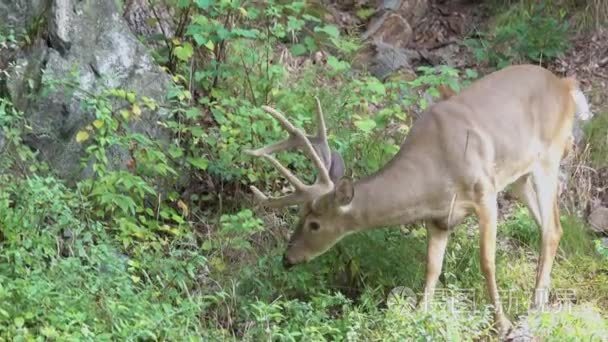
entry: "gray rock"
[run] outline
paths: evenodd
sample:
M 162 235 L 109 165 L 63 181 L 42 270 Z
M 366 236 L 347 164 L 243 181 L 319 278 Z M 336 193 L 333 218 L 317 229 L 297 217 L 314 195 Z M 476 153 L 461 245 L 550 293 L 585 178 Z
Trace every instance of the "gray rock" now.
M 593 231 L 597 233 L 608 233 L 608 208 L 601 206 L 592 210 L 588 218 L 588 221 Z
M 90 171 L 80 169 L 83 146 L 75 141 L 75 134 L 93 120 L 93 114 L 83 106 L 83 93 L 99 94 L 102 90 L 115 87 L 133 91 L 142 96 L 146 96 L 162 102 L 171 79 L 153 61 L 146 50 L 129 29 L 121 15 L 114 0 L 85 1 L 55 0 L 48 12 L 48 41 L 39 40 L 26 52 L 22 53 L 9 71 L 9 78 L 6 83 L 14 104 L 25 113 L 32 127 L 32 132 L 26 137 L 25 142 L 39 151 L 42 158 L 47 161 L 60 177 L 72 181 L 88 176 Z M 160 111 L 142 115 L 142 119 L 134 123 L 132 128 L 156 138 L 165 139 L 166 133 L 156 124 L 168 113 Z M 59 87 L 45 96 L 44 84 L 48 81 L 65 80 L 68 76 L 81 90 L 74 92 Z M 113 150 L 110 154 L 111 164 L 116 167 L 124 166 L 127 158 L 125 151 Z
M 391 12 L 388 12 L 370 24 L 367 30 L 362 37 L 365 40 L 370 39 L 375 42 L 380 42 L 398 48 L 405 48 L 412 38 L 413 31 L 408 21 L 399 14 Z
M 171 7 L 160 2 L 151 2 L 147 0 L 131 0 L 125 4 L 124 12 L 123 16 L 127 22 L 130 28 L 136 35 L 140 35 L 148 38 L 152 38 L 156 35 L 162 35 L 168 38 L 174 37 L 176 26 L 174 19 L 178 17 Z M 158 44 L 164 44 L 164 41 L 158 41 Z
M 375 46 L 377 52 L 373 61 L 370 62 L 370 71 L 376 78 L 383 79 L 400 69 L 411 69 L 413 62 L 420 59 L 420 54 L 415 50 L 400 48 L 396 48 L 392 46 L 379 43 Z
M 355 66 L 368 69 L 371 74 L 380 79 L 385 78 L 398 70 L 409 69 L 414 62 L 422 58 L 421 53 L 407 48 L 413 37 L 413 28 L 429 7 L 429 0 L 384 0 L 376 3 L 377 7 L 376 13 L 370 22 L 362 38 L 366 43 L 366 47 L 359 53 Z
M 416 21 L 420 19 L 425 13 L 429 6 L 429 0 L 379 0 L 377 7 L 379 11 L 393 11 L 398 13 L 404 17 L 407 21 L 411 23 Z

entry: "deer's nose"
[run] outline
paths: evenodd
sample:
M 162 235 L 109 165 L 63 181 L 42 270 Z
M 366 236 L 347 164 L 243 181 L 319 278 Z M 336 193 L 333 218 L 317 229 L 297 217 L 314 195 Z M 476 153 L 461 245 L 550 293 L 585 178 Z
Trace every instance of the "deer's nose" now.
M 289 269 L 295 265 L 289 260 L 289 259 L 285 253 L 283 256 L 282 262 L 283 266 L 285 269 Z

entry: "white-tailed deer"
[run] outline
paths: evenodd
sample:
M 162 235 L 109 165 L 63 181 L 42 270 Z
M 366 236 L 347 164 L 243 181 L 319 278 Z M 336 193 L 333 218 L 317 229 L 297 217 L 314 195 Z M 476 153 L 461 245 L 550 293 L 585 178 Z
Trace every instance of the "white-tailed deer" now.
M 300 218 L 284 255 L 285 267 L 310 260 L 323 253 L 346 235 L 371 228 L 412 223 L 421 220 L 426 221 L 428 239 L 425 299 L 431 299 L 439 277 L 450 230 L 461 222 L 469 213 L 475 213 L 479 220 L 481 265 L 489 295 L 495 309 L 495 322 L 501 336 L 509 331 L 511 324 L 503 312 L 495 277 L 495 256 L 497 221 L 497 194 L 511 184 L 511 190 L 528 208 L 542 234 L 533 305 L 539 307 L 547 302 L 551 269 L 562 232 L 557 201 L 558 171 L 561 158 L 570 139 L 575 110 L 587 111 L 586 102 L 574 79 L 558 77 L 546 69 L 531 65 L 521 65 L 506 68 L 483 77 L 458 94 L 446 93 L 443 100 L 431 106 L 413 126 L 397 154 L 382 168 L 366 178 L 356 181 L 343 177 L 344 169 L 341 158 L 331 151 L 327 143 L 325 123 L 318 99 L 317 106 L 318 133 L 316 137 L 308 137 L 277 111 L 269 107 L 263 108 L 291 134 L 287 140 L 260 149 L 247 151 L 250 155 L 264 157 L 276 167 L 296 189 L 294 193 L 278 198 L 269 198 L 255 187 L 251 187 L 256 199 L 269 207 L 300 205 Z M 306 185 L 269 154 L 297 147 L 302 148 L 319 171 L 314 185 Z

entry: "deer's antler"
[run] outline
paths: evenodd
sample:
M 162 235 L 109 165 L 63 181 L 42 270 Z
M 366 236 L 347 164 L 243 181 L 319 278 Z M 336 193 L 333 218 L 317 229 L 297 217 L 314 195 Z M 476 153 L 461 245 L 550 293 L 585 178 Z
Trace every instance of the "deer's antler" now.
M 286 206 L 294 205 L 309 201 L 320 195 L 324 194 L 333 188 L 333 183 L 329 175 L 328 166 L 331 162 L 331 156 L 326 133 L 326 128 L 320 101 L 315 97 L 317 105 L 317 119 L 318 123 L 317 136 L 313 137 L 308 136 L 301 130 L 295 127 L 285 116 L 275 109 L 267 106 L 261 107 L 278 121 L 281 125 L 289 134 L 288 138 L 279 142 L 271 144 L 255 150 L 246 150 L 245 153 L 257 157 L 264 157 L 274 165 L 277 169 L 295 188 L 295 192 L 281 197 L 268 197 L 255 186 L 250 187 L 257 200 L 267 206 L 276 208 Z M 316 182 L 312 185 L 305 184 L 273 157 L 269 154 L 291 149 L 296 147 L 302 148 L 304 153 L 312 160 L 319 173 Z

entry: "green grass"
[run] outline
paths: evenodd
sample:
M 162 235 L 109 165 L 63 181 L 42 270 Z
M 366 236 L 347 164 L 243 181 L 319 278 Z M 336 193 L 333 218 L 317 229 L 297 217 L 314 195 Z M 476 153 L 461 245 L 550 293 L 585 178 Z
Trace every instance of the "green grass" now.
M 589 155 L 591 166 L 596 168 L 608 166 L 608 111 L 602 111 L 595 116 L 591 121 L 584 126 L 585 138 L 590 150 Z
M 0 269 L 0 337 L 8 339 L 43 337 L 52 339 L 89 340 L 181 339 L 260 340 L 272 335 L 278 340 L 402 340 L 415 335 L 420 340 L 470 340 L 492 336 L 490 311 L 479 266 L 478 230 L 461 227 L 452 235 L 447 252 L 443 280 L 436 302 L 430 311 L 415 311 L 402 297 L 386 302 L 394 288 L 408 287 L 415 293 L 422 291 L 426 244 L 425 229 L 418 227 L 407 234 L 398 229 L 385 229 L 350 236 L 329 252 L 308 264 L 286 271 L 281 265 L 282 244 L 266 243 L 257 248 L 209 254 L 193 247 L 193 241 L 185 237 L 156 252 L 151 250 L 137 257 L 124 255 L 109 234 L 105 223 L 87 220 L 86 209 L 89 204 L 80 202 L 79 195 L 49 177 L 21 180 L 2 178 L 3 192 L 0 203 L 0 225 L 3 229 L 2 258 Z M 579 220 L 564 217 L 564 235 L 553 273 L 553 284 L 556 289 L 574 289 L 577 301 L 571 311 L 552 316 L 528 317 L 525 304 L 505 308 L 513 321 L 527 318 L 536 333 L 555 338 L 583 339 L 606 332 L 606 319 L 600 316 L 608 314 L 608 263 L 595 252 L 584 226 Z M 532 292 L 539 233 L 522 209 L 500 227 L 499 234 L 513 247 L 500 249 L 498 256 L 498 279 L 501 290 L 509 290 L 516 303 L 527 303 Z M 61 238 L 68 227 L 74 235 L 73 241 Z M 213 258 L 221 260 L 223 265 L 211 262 Z

